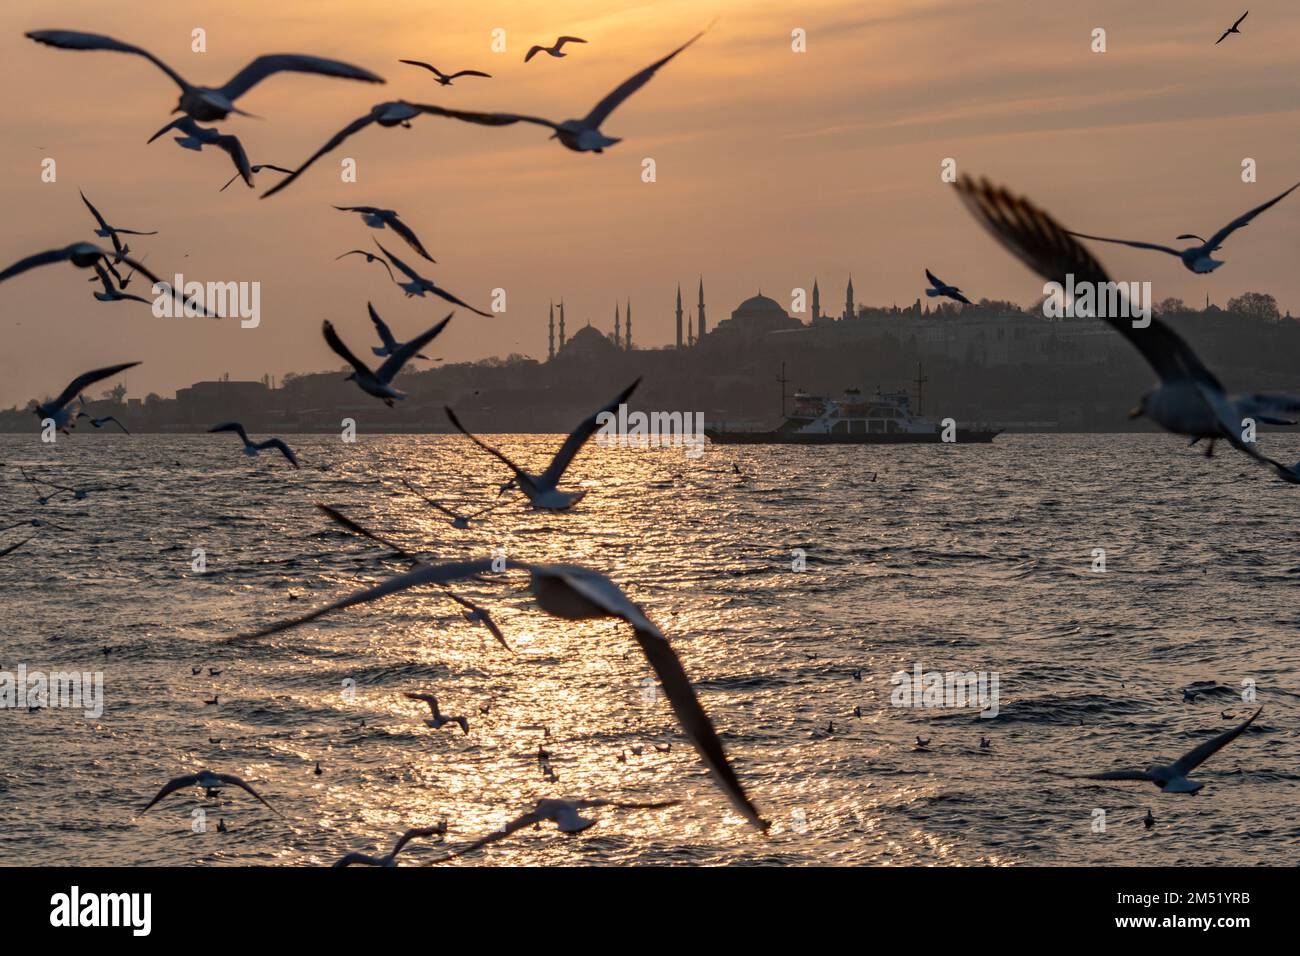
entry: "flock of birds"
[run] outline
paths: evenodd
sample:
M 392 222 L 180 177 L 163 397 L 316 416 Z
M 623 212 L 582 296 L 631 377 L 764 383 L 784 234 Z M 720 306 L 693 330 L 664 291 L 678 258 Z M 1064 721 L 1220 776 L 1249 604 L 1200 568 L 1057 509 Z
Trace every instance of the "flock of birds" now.
M 485 626 L 508 653 L 515 653 L 487 610 L 453 591 L 458 582 L 493 584 L 509 571 L 524 572 L 539 609 L 567 621 L 612 618 L 624 621 L 654 674 L 682 730 L 733 809 L 759 832 L 770 827 L 746 791 L 666 634 L 607 576 L 584 566 L 486 558 L 436 563 L 366 528 L 323 503 L 317 506 L 328 519 L 381 545 L 411 564 L 408 570 L 307 613 L 231 639 L 231 643 L 258 639 L 414 588 L 433 586 L 461 607 L 467 620 Z M 239 177 L 252 187 L 252 175 L 268 168 L 286 175 L 263 198 L 285 189 L 322 156 L 368 125 L 407 126 L 419 115 L 434 115 L 492 127 L 526 123 L 544 126 L 569 150 L 598 152 L 620 141 L 600 131 L 608 116 L 661 68 L 703 36 L 703 31 L 619 85 L 582 118 L 560 122 L 514 113 L 469 112 L 399 100 L 382 103 L 345 127 L 296 168 L 251 163 L 238 138 L 198 124 L 249 115 L 234 104 L 255 85 L 279 72 L 299 72 L 372 83 L 385 82 L 371 71 L 335 60 L 296 54 L 259 56 L 222 86 L 196 86 L 147 50 L 102 35 L 62 30 L 39 30 L 26 34 L 31 40 L 63 50 L 126 52 L 149 60 L 181 88 L 175 111 L 183 114 L 153 135 L 150 142 L 172 129 L 184 148 L 218 147 L 232 157 Z M 1225 440 L 1290 483 L 1300 483 L 1300 465 L 1287 467 L 1265 456 L 1238 435 L 1243 417 L 1282 422 L 1300 410 L 1300 399 L 1273 395 L 1229 396 L 1213 373 L 1167 323 L 1155 317 L 1147 328 L 1134 328 L 1127 319 L 1105 318 L 1150 363 L 1160 380 L 1133 412 L 1195 442 Z M 964 175 L 955 187 L 975 218 L 1007 249 L 1046 280 L 1108 282 L 1106 271 L 1076 238 L 1120 243 L 1173 254 L 1192 272 L 1205 274 L 1223 264 L 1210 258 L 1230 234 L 1288 195 L 1296 186 L 1240 217 L 1213 235 L 1184 250 L 1068 231 L 1030 201 Z M 0 282 L 39 266 L 62 262 L 93 271 L 100 301 L 147 300 L 123 291 L 136 272 L 166 288 L 132 253 L 121 237 L 157 234 L 112 226 L 83 193 L 82 199 L 96 221 L 95 235 L 110 241 L 111 251 L 83 241 L 32 255 L 0 272 Z M 445 410 L 451 424 L 510 473 L 499 494 L 516 489 L 532 508 L 563 512 L 579 503 L 586 492 L 560 488 L 566 471 L 596 430 L 601 416 L 628 402 L 639 379 L 581 422 L 566 438 L 543 473 L 530 473 L 468 430 L 450 407 Z M 369 314 L 380 341 L 370 351 L 384 362 L 373 368 L 351 351 L 327 319 L 321 329 L 327 345 L 353 369 L 348 377 L 361 391 L 391 407 L 405 396 L 392 384 L 406 364 L 420 357 L 453 316 L 402 343 L 369 304 Z M 593 809 L 663 809 L 678 803 L 545 799 L 503 827 L 432 862 L 464 855 L 529 826 L 552 820 L 563 833 L 579 833 L 595 823 L 581 813 Z M 1243 723 L 1199 745 L 1172 764 L 1087 775 L 1093 780 L 1141 780 L 1173 793 L 1195 793 L 1203 785 L 1187 776 L 1208 758 L 1248 729 L 1260 710 Z M 34 405 L 42 424 L 68 434 L 82 418 L 96 428 L 121 422 L 87 412 L 86 388 L 140 364 L 128 361 L 77 375 L 55 398 Z M 358 248 L 344 253 L 382 264 L 408 296 L 431 294 L 480 315 L 487 315 L 431 282 L 376 242 L 382 257 Z M 211 797 L 227 786 L 238 787 L 278 813 L 249 783 L 234 775 L 204 769 L 168 780 L 142 812 L 179 790 L 197 786 Z M 426 262 L 437 262 L 395 210 L 366 206 L 334 206 L 374 229 L 391 231 Z M 351 852 L 334 864 L 392 866 L 410 840 L 446 834 L 446 822 L 406 831 L 382 858 Z M 209 429 L 238 435 L 248 456 L 274 449 L 296 469 L 301 462 L 280 437 L 253 442 L 242 425 L 232 420 Z M 469 734 L 468 717 L 444 714 L 432 693 L 407 693 L 405 697 L 429 705 L 431 729 L 452 725 Z M 429 498 L 407 482 L 408 488 L 463 530 L 501 505 L 495 503 L 464 515 Z M 490 78 L 477 69 L 445 73 L 425 61 L 400 61 L 430 72 L 441 87 L 466 76 Z M 959 287 L 945 283 L 927 269 L 928 295 L 970 303 Z M 543 52 L 559 59 L 566 45 L 587 40 L 561 35 L 552 46 L 533 45 L 524 62 Z M 41 501 L 66 492 L 82 499 L 88 491 L 37 480 L 23 472 L 29 483 L 53 489 Z M 917 737 L 917 750 L 927 750 L 930 740 Z M 1238 31 L 1243 16 L 1220 39 Z M 0 550 L 1 557 L 27 541 Z M 538 759 L 549 772 L 543 747 Z

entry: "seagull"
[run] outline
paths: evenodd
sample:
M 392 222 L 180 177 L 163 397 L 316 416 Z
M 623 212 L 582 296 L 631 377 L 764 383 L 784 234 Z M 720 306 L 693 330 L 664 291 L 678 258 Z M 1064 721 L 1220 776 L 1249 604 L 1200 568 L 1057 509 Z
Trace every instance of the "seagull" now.
M 927 748 L 932 738 L 923 739 L 917 734 L 916 741 L 916 750 L 923 750 Z
M 959 288 L 945 283 L 939 279 L 927 268 L 925 273 L 932 287 L 925 290 L 927 297 L 946 297 L 965 304 L 972 304 Z
M 1223 261 L 1213 259 L 1212 255 L 1234 231 L 1249 224 L 1255 217 L 1280 201 L 1300 186 L 1300 182 L 1270 200 L 1239 216 L 1208 239 L 1195 246 L 1179 249 L 1152 243 L 1109 238 L 1075 232 L 1069 234 L 1083 239 L 1121 244 L 1137 248 L 1161 251 L 1179 258 L 1186 269 L 1197 274 L 1208 274 L 1223 265 Z M 1185 234 L 1179 239 L 1200 239 L 1192 234 Z
M 368 206 L 334 207 L 337 211 L 356 212 L 360 214 L 364 223 L 374 229 L 382 229 L 386 226 L 403 239 L 411 248 L 428 261 L 437 263 L 429 254 L 414 232 L 399 218 L 399 214 L 394 210 Z
M 562 51 L 562 47 L 568 42 L 587 43 L 585 39 L 572 36 L 559 36 L 552 46 L 533 45 L 525 55 L 524 62 L 529 62 L 538 52 L 544 52 L 552 57 L 562 58 L 568 55 Z
M 365 250 L 355 249 L 342 254 L 334 259 L 337 261 L 349 255 L 358 254 L 365 257 L 368 263 L 376 262 L 380 264 L 387 270 L 390 277 L 395 284 L 397 280 L 392 272 L 391 268 L 385 260 L 379 256 Z
M 580 811 L 603 807 L 610 807 L 623 810 L 646 809 L 660 809 L 677 805 L 681 801 L 667 801 L 644 803 L 621 802 L 605 800 L 576 800 L 544 799 L 538 801 L 534 809 L 517 817 L 492 833 L 426 865 L 441 863 L 472 852 L 506 837 L 529 826 L 536 825 L 548 820 L 555 822 L 559 831 L 568 834 L 577 834 L 594 825 L 597 821 L 582 817 Z
M 93 297 L 102 302 L 121 301 L 135 301 L 151 305 L 153 300 L 138 295 L 126 293 L 120 290 L 124 287 L 125 279 L 119 287 L 114 284 L 103 264 L 96 262 L 92 267 L 98 279 L 102 284 L 104 290 L 94 292 Z
M 28 39 L 61 49 L 84 50 L 106 50 L 140 55 L 146 58 L 170 77 L 182 89 L 175 112 L 184 112 L 194 119 L 202 121 L 222 120 L 232 113 L 250 115 L 234 106 L 234 101 L 261 81 L 278 72 L 302 72 L 383 84 L 383 79 L 370 71 L 335 60 L 300 54 L 273 54 L 261 56 L 253 60 L 221 87 L 194 86 L 161 60 L 146 50 L 103 35 L 61 30 L 40 30 L 26 33 Z
M 1205 785 L 1201 782 L 1188 780 L 1188 774 L 1246 730 L 1262 712 L 1262 706 L 1245 722 L 1232 729 L 1214 737 L 1193 749 L 1168 766 L 1152 765 L 1143 771 L 1131 770 L 1122 770 L 1086 776 L 1087 780 L 1135 780 L 1151 782 L 1165 793 L 1196 793 Z
M 447 828 L 446 820 L 439 823 L 428 827 L 409 829 L 398 839 L 390 853 L 381 857 L 374 857 L 356 852 L 349 853 L 334 863 L 332 868 L 342 868 L 351 865 L 364 865 L 384 867 L 396 867 L 396 858 L 403 848 L 413 839 L 445 835 Z
M 144 808 L 141 813 L 146 811 L 172 792 L 193 785 L 201 786 L 209 796 L 213 796 L 226 784 L 237 786 L 253 796 L 278 815 L 279 811 L 273 807 L 245 781 L 234 775 L 218 773 L 205 769 L 200 769 L 197 773 L 171 779 Z
M 323 774 L 323 771 L 320 765 L 320 761 L 317 761 L 314 769 L 313 774 L 318 776 Z
M 93 268 L 101 263 L 111 271 L 115 271 L 111 266 L 116 257 L 92 243 L 78 242 L 61 248 L 49 250 L 26 257 L 0 272 L 0 282 L 40 266 L 66 261 L 79 268 Z M 185 300 L 180 290 L 172 289 L 169 283 L 164 282 L 137 261 L 123 254 L 115 260 L 122 261 L 151 280 L 154 285 L 170 289 L 176 300 L 188 308 L 193 304 L 190 300 Z M 199 313 L 212 318 L 205 309 Z
M 430 728 L 437 730 L 449 723 L 459 724 L 464 734 L 468 734 L 468 719 L 463 716 L 446 716 L 441 713 L 436 697 L 431 694 L 417 694 L 408 692 L 403 695 L 408 699 L 426 702 L 432 713 L 432 717 L 423 722 Z
M 91 416 L 84 410 L 89 404 L 84 395 L 79 395 L 78 400 L 82 409 L 75 416 L 79 419 L 83 417 L 87 418 L 92 426 L 97 429 L 103 428 L 107 423 L 111 422 L 117 426 L 123 432 L 129 435 L 130 433 L 121 422 L 112 416 L 94 417 Z
M 466 430 L 449 407 L 444 408 L 453 425 L 475 444 L 505 464 L 514 474 L 518 487 L 528 497 L 533 509 L 564 510 L 570 508 L 585 496 L 586 491 L 562 492 L 557 487 L 565 472 L 583 446 L 600 426 L 599 420 L 603 413 L 616 414 L 618 407 L 626 402 L 641 380 L 639 376 L 632 384 L 606 405 L 591 415 L 576 427 L 555 455 L 545 472 L 539 475 L 533 475 L 522 470 L 507 457 Z
M 606 136 L 600 130 L 600 126 L 617 107 L 649 81 L 659 69 L 701 37 L 705 31 L 701 31 L 684 44 L 626 80 L 597 104 L 585 118 L 571 119 L 559 123 L 539 117 L 509 113 L 490 113 L 450 110 L 426 105 L 419 108 L 424 112 L 482 125 L 501 126 L 522 122 L 548 127 L 554 131 L 551 138 L 558 139 L 568 149 L 579 152 L 588 151 L 599 153 L 622 140 Z
M 447 291 L 437 286 L 433 281 L 419 275 L 375 240 L 376 244 L 381 250 L 392 265 L 409 277 L 410 281 L 397 283 L 406 293 L 408 297 L 416 296 L 423 297 L 427 291 L 453 304 L 458 305 L 481 316 L 491 317 L 490 313 L 484 312 L 471 306 Z
M 387 357 L 392 355 L 404 345 L 396 341 L 389 327 L 378 315 L 372 304 L 367 302 L 369 315 L 383 344 L 379 346 L 372 346 L 372 353 L 379 357 Z M 419 359 L 428 360 L 428 357 L 422 354 L 412 356 Z
M 226 422 L 209 428 L 209 433 L 233 431 L 238 434 L 243 442 L 243 453 L 250 457 L 256 456 L 260 451 L 273 448 L 279 450 L 295 469 L 301 468 L 299 462 L 291 448 L 280 438 L 271 438 L 259 443 L 254 444 L 248 437 L 243 425 L 237 422 Z
M 252 174 L 253 170 L 246 151 L 238 137 L 221 133 L 218 129 L 200 126 L 192 117 L 184 116 L 171 121 L 150 137 L 147 143 L 152 143 L 169 130 L 177 130 L 186 135 L 174 137 L 175 142 L 183 148 L 201 152 L 205 145 L 215 146 L 225 152 L 231 159 L 237 171 L 236 177 L 241 177 L 249 187 L 253 187 Z
M 265 169 L 269 169 L 286 174 L 290 174 L 294 171 L 283 167 L 268 163 L 254 164 L 250 166 L 248 171 L 253 174 L 259 173 Z M 244 175 L 244 171 L 236 158 L 236 165 L 239 170 L 219 191 L 224 191 L 237 179 Z M 251 186 L 252 184 L 246 176 L 245 181 Z M 238 140 L 233 136 L 228 138 L 234 140 L 238 144 Z
M 464 76 L 473 76 L 491 78 L 491 75 L 481 71 L 473 70 L 461 70 L 452 74 L 445 74 L 431 64 L 421 61 L 405 59 L 399 59 L 400 63 L 421 67 L 433 73 L 441 86 L 450 86 L 455 79 Z
M 439 334 L 453 316 L 450 312 L 443 320 L 421 335 L 402 345 L 376 370 L 372 370 L 352 353 L 337 335 L 331 322 L 325 320 L 322 327 L 325 340 L 332 350 L 352 366 L 354 371 L 345 379 L 355 381 L 363 391 L 384 401 L 389 407 L 393 407 L 395 401 L 405 399 L 405 394 L 392 387 L 391 383 L 404 365 Z
M 979 745 L 981 749 L 986 750 L 991 748 L 991 742 L 981 734 Z
M 676 717 L 715 780 L 736 810 L 752 825 L 764 831 L 768 826 L 748 797 L 727 758 L 721 742 L 668 639 L 608 577 L 581 566 L 561 564 L 547 565 L 508 560 L 507 567 L 530 573 L 530 589 L 543 612 L 568 620 L 613 617 L 629 623 L 639 646 L 657 676 Z M 245 637 L 262 637 L 307 623 L 334 611 L 365 603 L 414 587 L 482 576 L 493 570 L 494 558 L 485 558 L 471 561 L 437 565 L 417 564 L 412 570 L 299 617 L 275 623 Z
M 92 384 L 116 375 L 141 363 L 137 361 L 102 368 L 84 373 L 72 381 L 57 398 L 47 403 L 38 403 L 33 410 L 42 421 L 49 419 L 53 421 L 56 428 L 68 435 L 68 429 L 75 426 L 75 418 L 71 403 L 83 391 Z
M 1248 10 L 1240 16 L 1228 30 L 1224 31 L 1214 45 L 1218 45 L 1231 34 L 1240 34 L 1241 32 L 1238 27 L 1248 14 Z
M 1247 417 L 1270 422 L 1289 421 L 1278 416 L 1300 412 L 1300 400 L 1282 395 L 1253 394 L 1235 397 L 1226 395 L 1221 383 L 1173 328 L 1155 316 L 1146 328 L 1135 328 L 1127 318 L 1103 315 L 1102 319 L 1138 350 L 1158 374 L 1160 383 L 1142 396 L 1130 417 L 1148 416 L 1166 430 L 1194 439 L 1210 439 L 1210 452 L 1216 439 L 1226 439 L 1234 448 L 1272 469 L 1284 481 L 1300 485 L 1300 464 L 1289 468 L 1258 452 L 1254 443 L 1241 440 L 1241 421 Z M 1053 219 L 1030 203 L 984 181 L 978 184 L 966 175 L 956 184 L 959 193 L 974 216 L 1014 255 L 1045 279 L 1062 283 L 1068 274 L 1095 287 L 1111 281 L 1102 265 Z
M 476 520 L 481 516 L 498 508 L 500 504 L 496 503 L 466 515 L 461 515 L 444 506 L 420 492 L 407 479 L 403 478 L 403 482 L 412 493 L 443 514 L 451 518 L 451 526 L 459 530 L 469 530 L 471 520 Z
M 1146 817 L 1144 818 L 1144 822 L 1146 829 L 1151 829 L 1154 825 L 1156 821 L 1150 808 L 1148 808 Z
M 121 257 L 129 253 L 130 248 L 119 240 L 119 235 L 158 235 L 157 231 L 146 232 L 110 226 L 99 211 L 87 198 L 84 193 L 79 191 L 81 198 L 98 223 L 98 228 L 94 230 L 95 234 L 103 238 L 109 238 L 113 245 L 117 255 L 115 261 L 121 261 Z

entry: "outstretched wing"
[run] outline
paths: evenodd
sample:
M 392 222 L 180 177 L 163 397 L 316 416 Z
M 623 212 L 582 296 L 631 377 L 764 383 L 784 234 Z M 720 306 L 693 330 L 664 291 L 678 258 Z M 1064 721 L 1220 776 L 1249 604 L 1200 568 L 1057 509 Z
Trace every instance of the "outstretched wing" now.
M 395 858 L 405 846 L 409 842 L 413 839 L 440 835 L 446 832 L 446 823 L 439 823 L 428 827 L 408 829 L 397 841 L 391 854 Z
M 168 795 L 182 788 L 196 784 L 200 778 L 198 774 L 176 777 L 163 786 L 158 793 L 140 812 L 145 812 Z
M 375 113 L 372 111 L 349 124 L 337 133 L 285 178 L 259 197 L 265 199 L 284 189 L 293 182 L 317 160 L 322 156 L 334 149 L 351 136 L 375 122 Z
M 224 782 L 239 787 L 248 793 L 253 796 L 278 815 L 283 815 L 271 805 L 250 785 L 235 775 L 218 773 L 214 773 L 215 777 Z
M 370 369 L 349 350 L 336 333 L 331 322 L 325 319 L 322 326 L 323 335 L 330 348 L 356 370 L 357 374 L 371 375 Z
M 0 557 L 7 555 L 20 548 L 31 540 L 37 536 L 32 536 L 0 550 Z
M 465 855 L 504 838 L 524 828 L 541 822 L 546 818 L 534 810 L 511 821 L 492 833 L 442 857 L 429 861 L 426 866 L 438 864 Z
M 1147 242 L 1116 239 L 1069 231 L 1068 235 L 1086 239 L 1124 245 L 1136 248 L 1162 251 L 1175 256 L 1180 256 L 1182 251 L 1166 246 Z
M 944 284 L 927 268 L 925 271 L 927 278 L 934 288 L 941 288 Z
M 190 86 L 178 73 L 157 57 L 142 48 L 119 41 L 104 35 L 62 30 L 40 30 L 25 33 L 28 38 L 40 43 L 63 49 L 82 50 L 100 50 L 122 52 L 143 56 L 167 74 L 184 92 Z
M 408 59 L 398 59 L 400 63 L 421 67 L 440 77 L 444 75 L 436 68 L 430 64 L 425 62 Z
M 1146 771 L 1132 770 L 1119 770 L 1096 774 L 1086 775 L 1083 779 L 1100 780 L 1117 780 L 1136 781 L 1157 782 L 1153 776 Z
M 427 251 L 415 233 L 403 222 L 396 215 L 386 220 L 387 226 L 405 240 L 410 247 L 427 260 L 433 262 L 437 262 Z
M 1246 225 L 1256 216 L 1282 200 L 1298 187 L 1300 187 L 1300 183 L 1297 183 L 1279 195 L 1247 212 L 1237 218 L 1214 234 L 1207 243 L 1212 248 L 1217 248 L 1235 230 Z
M 593 127 L 599 127 L 608 116 L 625 100 L 647 83 L 658 70 L 699 39 L 707 31 L 701 31 L 672 52 L 631 77 L 600 101 L 583 120 L 584 124 Z
M 397 374 L 403 365 L 413 357 L 443 330 L 453 316 L 450 312 L 446 317 L 430 329 L 401 346 L 388 357 L 376 372 L 377 377 L 384 381 L 391 381 Z
M 210 433 L 225 432 L 232 431 L 238 434 L 243 442 L 250 443 L 244 427 L 241 423 L 235 422 L 226 422 L 214 426 L 208 430 Z
M 447 79 L 452 80 L 464 76 L 474 76 L 487 78 L 491 78 L 491 75 L 485 72 L 476 70 L 461 70 L 446 77 Z
M 513 473 L 517 482 L 524 488 L 535 491 L 538 485 L 532 477 L 521 469 L 502 453 L 490 446 L 468 431 L 460 422 L 451 408 L 445 406 L 445 410 L 452 425 L 479 447 L 495 457 L 507 466 Z
M 92 203 L 85 197 L 84 192 L 79 191 L 81 197 L 84 203 L 90 211 L 100 226 L 102 230 L 108 230 L 109 227 L 106 221 Z
M 336 60 L 301 54 L 272 54 L 261 56 L 253 60 L 223 86 L 218 91 L 232 101 L 269 76 L 279 72 L 301 72 L 384 84 L 384 79 L 370 71 Z
M 396 282 L 395 276 L 393 275 L 391 267 L 381 258 L 364 250 L 357 249 L 346 252 L 336 257 L 336 261 L 348 255 L 355 254 L 363 255 L 366 259 L 367 263 L 376 262 L 382 265 L 387 271 L 392 281 Z
M 0 282 L 36 267 L 66 260 L 70 258 L 70 250 L 66 249 L 56 249 L 32 255 L 15 263 L 0 273 Z
M 1173 766 L 1178 773 L 1185 776 L 1241 734 L 1252 724 L 1262 711 L 1262 706 L 1248 719 L 1238 726 L 1203 743 L 1180 758 Z
M 519 114 L 497 112 L 493 113 L 450 109 L 433 105 L 413 103 L 401 101 L 406 105 L 429 115 L 441 116 L 479 125 L 502 126 L 523 122 L 544 126 L 554 130 L 559 129 L 559 124 L 541 117 Z
M 634 382 L 611 401 L 591 415 L 577 426 L 561 447 L 544 473 L 536 480 L 541 487 L 556 487 L 565 471 L 579 451 L 600 426 L 599 419 L 603 414 L 616 414 L 620 405 L 624 404 L 642 380 L 639 376 Z
M 118 426 L 121 430 L 123 432 L 129 435 L 130 433 L 121 422 L 112 416 L 108 416 L 92 420 L 98 422 L 101 426 L 107 422 L 111 422 Z
M 258 450 L 272 448 L 279 450 L 284 456 L 296 469 L 300 468 L 299 462 L 291 448 L 281 438 L 271 438 L 260 443 L 255 446 Z
M 389 261 L 409 278 L 414 281 L 419 282 L 425 282 L 429 281 L 421 276 L 385 248 L 376 240 L 374 240 L 376 244 L 381 250 Z
M 79 376 L 68 385 L 53 403 L 55 407 L 62 407 L 91 385 L 99 381 L 116 375 L 123 371 L 141 364 L 137 361 L 107 367 L 87 372 Z
M 395 350 L 397 347 L 397 343 L 386 323 L 379 317 L 371 302 L 367 303 L 369 315 L 383 344 L 390 350 Z

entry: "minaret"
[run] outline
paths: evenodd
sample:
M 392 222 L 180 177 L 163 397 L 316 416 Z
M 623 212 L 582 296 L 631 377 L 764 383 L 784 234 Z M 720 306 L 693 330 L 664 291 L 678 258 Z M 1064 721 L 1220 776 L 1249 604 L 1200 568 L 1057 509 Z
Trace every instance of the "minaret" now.
M 816 321 L 820 316 L 820 301 L 818 284 L 815 279 L 812 296 L 811 320 Z
M 692 312 L 688 313 L 687 326 L 687 337 L 688 335 L 687 345 L 692 347 L 695 343 L 694 330 L 694 316 Z
M 854 294 L 851 274 L 850 274 L 846 291 L 846 300 L 845 309 L 843 317 L 846 321 L 854 318 Z
M 565 311 L 564 302 L 562 298 L 560 306 L 559 337 L 559 346 L 561 350 L 564 348 L 566 340 L 565 333 Z
M 629 351 L 633 349 L 632 332 L 632 319 L 630 302 L 630 298 L 627 302 L 625 311 L 626 319 L 626 324 L 625 341 L 624 345 L 625 349 Z
M 698 333 L 696 339 L 697 343 L 702 341 L 706 333 L 706 318 L 703 288 L 701 275 L 699 284 L 698 303 Z
M 548 356 L 548 361 L 554 358 L 555 354 L 555 326 L 554 303 L 550 302 L 549 315 Z
M 676 347 L 680 350 L 683 346 L 683 313 L 680 283 L 677 288 L 676 309 Z
M 621 329 L 619 308 L 616 302 L 615 309 L 614 336 L 613 341 L 616 348 L 621 348 Z

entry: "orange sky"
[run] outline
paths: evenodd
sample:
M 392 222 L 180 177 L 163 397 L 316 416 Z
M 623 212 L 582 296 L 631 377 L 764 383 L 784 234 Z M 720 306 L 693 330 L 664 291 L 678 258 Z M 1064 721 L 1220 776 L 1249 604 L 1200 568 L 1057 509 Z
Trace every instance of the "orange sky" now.
M 0 16 L 5 228 L 0 243 L 3 265 L 43 249 L 94 238 L 79 188 L 116 224 L 161 232 L 131 243 L 162 276 L 262 283 L 262 325 L 155 318 L 143 304 L 95 302 L 84 276 L 67 266 L 45 268 L 0 284 L 0 406 L 58 391 L 74 373 L 123 360 L 145 361 L 127 380 L 133 396 L 229 374 L 235 379 L 336 367 L 318 328 L 329 317 L 361 351 L 371 334 L 364 306 L 369 298 L 402 338 L 431 325 L 447 311 L 429 300 L 405 299 L 376 266 L 332 257 L 378 238 L 401 256 L 405 246 L 330 208 L 330 203 L 396 207 L 440 262 L 424 273 L 483 308 L 495 287 L 507 290 L 508 312 L 488 320 L 461 312 L 438 341 L 449 361 L 517 352 L 545 358 L 547 300 L 566 298 L 571 332 L 587 320 L 609 330 L 615 303 L 631 297 L 638 345 L 669 343 L 676 282 L 692 290 L 703 272 L 711 324 L 759 287 L 789 307 L 791 290 L 821 280 L 824 309 L 838 314 L 850 270 L 861 303 L 909 303 L 922 291 L 925 266 L 974 295 L 1033 302 L 1041 284 L 984 236 L 938 176 L 942 158 L 1009 183 L 1079 230 L 1168 242 L 1180 231 L 1206 234 L 1300 179 L 1299 7 L 1291 0 L 1252 1 L 1242 36 L 1212 42 L 1242 11 L 1219 0 L 1045 2 L 1041 0 L 909 0 L 905 2 L 538 2 L 447 4 L 427 0 L 195 1 L 5 0 Z M 341 58 L 384 75 L 386 86 L 304 76 L 274 76 L 239 101 L 262 119 L 231 117 L 217 126 L 242 138 L 253 160 L 293 167 L 377 101 L 401 98 L 469 108 L 579 117 L 624 78 L 678 45 L 717 16 L 714 29 L 613 114 L 603 129 L 625 140 L 602 155 L 569 153 L 534 126 L 487 129 L 425 117 L 410 130 L 369 128 L 268 201 L 238 184 L 217 192 L 232 171 L 224 155 L 144 140 L 168 119 L 178 91 L 162 73 L 140 57 L 47 49 L 21 37 L 27 29 L 66 28 L 105 33 L 148 48 L 195 82 L 217 85 L 260 52 L 302 52 Z M 1275 293 L 1283 309 L 1300 314 L 1300 197 L 1291 197 L 1232 238 L 1220 255 L 1229 263 L 1212 276 L 1194 277 L 1169 256 L 1098 246 L 1115 278 L 1152 281 L 1154 295 L 1220 302 L 1249 289 Z M 493 73 L 443 90 L 399 56 Z M 521 62 L 526 47 L 565 32 L 589 39 L 567 58 Z M 340 183 L 339 158 L 357 159 L 359 183 Z M 1108 30 L 1108 53 L 1089 52 L 1092 28 Z M 44 156 L 57 159 L 58 183 L 39 181 Z M 1242 158 L 1258 161 L 1259 182 L 1240 182 Z M 507 53 L 490 52 L 492 28 L 507 29 Z M 790 31 L 807 30 L 808 53 L 790 52 Z M 194 27 L 207 30 L 207 53 L 189 51 Z M 641 182 L 642 158 L 656 159 L 657 183 Z

